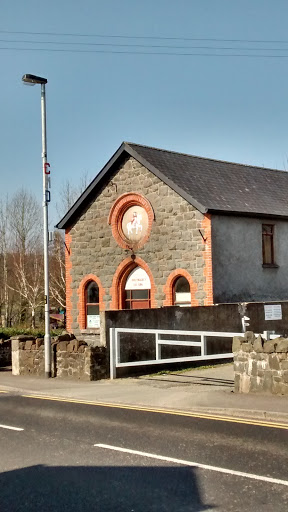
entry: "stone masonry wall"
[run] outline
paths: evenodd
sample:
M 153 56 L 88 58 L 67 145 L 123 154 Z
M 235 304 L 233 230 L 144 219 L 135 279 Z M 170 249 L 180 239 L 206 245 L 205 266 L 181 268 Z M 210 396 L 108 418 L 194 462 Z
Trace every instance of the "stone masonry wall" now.
M 83 343 L 76 340 L 72 341 L 63 341 L 57 344 L 57 356 L 56 361 L 57 373 L 57 377 L 62 378 L 72 378 L 76 380 L 84 380 L 88 381 L 95 380 L 99 380 L 106 377 L 106 351 L 105 347 L 90 347 Z
M 169 275 L 177 269 L 185 269 L 191 276 L 195 285 L 195 298 L 197 305 L 207 305 L 213 303 L 207 282 L 213 278 L 208 270 L 211 250 L 210 242 L 211 234 L 211 225 L 208 217 L 203 215 L 144 167 L 131 157 L 118 170 L 74 225 L 66 233 L 69 255 L 67 259 L 67 313 L 68 329 L 79 335 L 79 285 L 88 274 L 97 276 L 104 290 L 102 307 L 109 310 L 112 299 L 112 283 L 115 272 L 123 260 L 130 256 L 131 252 L 118 246 L 112 235 L 111 227 L 108 223 L 109 212 L 116 199 L 124 193 L 139 193 L 149 200 L 155 213 L 155 217 L 149 239 L 143 247 L 136 251 L 136 256 L 144 260 L 152 273 L 156 288 L 155 301 L 158 307 L 162 307 L 166 298 L 164 288 Z
M 268 393 L 273 394 L 288 395 L 288 339 L 280 337 L 272 340 L 267 341 L 260 336 L 256 337 L 252 332 L 248 332 L 242 337 L 234 337 L 233 343 L 235 382 L 235 392 L 244 393 Z
M 52 339 L 52 355 L 51 360 L 52 377 L 91 381 L 92 380 L 98 380 L 107 376 L 106 352 L 106 347 L 89 347 L 85 342 L 74 339 L 74 335 L 65 334 L 56 338 Z M 12 339 L 12 371 L 13 375 L 26 375 L 45 376 L 44 350 L 44 340 L 30 337 L 19 336 Z
M 45 376 L 44 350 L 44 340 L 41 338 L 36 338 L 32 336 L 20 335 L 12 338 L 12 375 L 28 375 Z M 52 373 L 54 375 L 54 367 Z

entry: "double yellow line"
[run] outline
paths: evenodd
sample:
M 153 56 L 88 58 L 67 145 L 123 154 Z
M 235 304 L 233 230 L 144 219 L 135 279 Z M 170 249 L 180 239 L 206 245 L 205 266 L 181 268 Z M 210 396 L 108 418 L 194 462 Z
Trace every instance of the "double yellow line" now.
M 49 396 L 35 395 L 22 395 L 23 397 L 28 398 L 52 401 L 80 404 L 119 409 L 122 409 L 138 411 L 179 416 L 196 418 L 235 423 L 281 429 L 288 430 L 288 424 L 275 422 L 241 418 L 237 417 L 223 416 L 215 414 L 209 414 L 177 410 L 161 409 L 149 407 L 136 406 L 130 405 L 110 403 L 90 401 L 77 399 L 73 399 Z

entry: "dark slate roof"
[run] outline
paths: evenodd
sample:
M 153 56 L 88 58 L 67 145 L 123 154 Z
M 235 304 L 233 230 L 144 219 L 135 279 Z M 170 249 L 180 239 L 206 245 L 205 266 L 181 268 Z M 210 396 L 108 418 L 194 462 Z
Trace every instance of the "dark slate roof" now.
M 109 178 L 118 165 L 128 156 L 132 156 L 194 206 L 202 212 L 265 216 L 288 217 L 288 172 L 216 160 L 130 143 L 123 143 L 120 147 L 68 212 L 58 224 L 58 228 L 65 228 L 75 221 L 90 200 L 97 196 L 97 192 Z

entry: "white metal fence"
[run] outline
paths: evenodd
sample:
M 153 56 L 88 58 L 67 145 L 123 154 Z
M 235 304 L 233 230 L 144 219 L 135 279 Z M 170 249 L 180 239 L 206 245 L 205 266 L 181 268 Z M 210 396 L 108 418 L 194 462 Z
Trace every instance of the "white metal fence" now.
M 233 352 L 214 354 L 207 354 L 207 337 L 220 338 L 233 338 L 233 336 L 243 336 L 243 333 L 200 331 L 161 330 L 150 329 L 110 328 L 110 379 L 116 379 L 116 369 L 123 367 L 132 367 L 167 363 L 195 361 L 204 360 L 232 358 Z M 121 362 L 120 357 L 120 337 L 121 333 L 133 333 L 154 334 L 155 344 L 155 359 L 127 362 Z M 198 347 L 201 355 L 186 357 L 161 358 L 161 348 L 165 345 L 189 347 Z M 197 337 L 198 341 L 186 341 L 192 337 Z M 186 340 L 179 340 L 180 337 L 186 337 Z M 169 339 L 174 336 L 178 339 Z

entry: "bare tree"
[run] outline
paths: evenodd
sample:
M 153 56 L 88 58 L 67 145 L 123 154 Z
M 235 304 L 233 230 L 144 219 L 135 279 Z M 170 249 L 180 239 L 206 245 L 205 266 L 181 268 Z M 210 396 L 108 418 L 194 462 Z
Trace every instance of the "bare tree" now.
M 13 196 L 8 205 L 9 221 L 9 227 L 11 243 L 11 252 L 13 259 L 13 263 L 15 280 L 14 284 L 8 284 L 8 287 L 19 295 L 20 301 L 20 307 L 29 308 L 31 315 L 31 325 L 35 328 L 35 317 L 36 311 L 39 307 L 44 305 L 43 284 L 43 259 L 42 240 L 41 233 L 42 229 L 41 218 L 41 210 L 39 205 L 33 196 L 28 192 L 23 189 Z
M 64 242 L 63 237 L 60 231 L 54 231 L 53 244 L 50 250 L 50 260 L 49 264 L 50 268 L 50 291 L 51 299 L 52 297 L 57 305 L 65 309 L 66 301 L 65 272 L 65 246 Z
M 14 194 L 12 198 L 0 201 L 0 323 L 4 326 L 8 326 L 15 322 L 21 322 L 30 317 L 32 327 L 35 327 L 37 311 L 44 306 L 43 241 L 42 213 L 40 206 L 32 194 L 23 189 Z M 50 272 L 50 296 L 52 300 L 52 304 L 58 307 L 65 307 L 65 246 L 62 234 L 55 230 L 53 245 L 49 248 Z M 86 173 L 81 176 L 78 186 L 72 185 L 68 180 L 64 185 L 60 193 L 62 216 L 67 212 L 88 185 L 88 177 Z
M 39 252 L 34 250 L 27 254 L 18 253 L 14 254 L 14 270 L 17 281 L 17 288 L 9 287 L 18 293 L 22 299 L 25 305 L 27 305 L 31 313 L 31 327 L 35 329 L 35 317 L 37 309 L 44 305 L 43 288 L 43 256 Z
M 75 185 L 70 180 L 66 180 L 63 185 L 59 192 L 59 202 L 56 203 L 56 209 L 59 216 L 61 219 L 65 215 L 88 186 L 90 181 L 89 177 L 87 172 L 84 172 L 80 177 L 79 183 Z
M 65 264 L 65 245 L 63 237 L 59 231 L 54 231 L 54 237 L 53 244 L 50 249 L 50 292 L 51 298 L 53 298 L 56 304 L 64 308 L 66 305 Z M 87 187 L 90 181 L 87 172 L 84 172 L 80 177 L 79 183 L 75 185 L 69 180 L 65 181 L 59 193 L 60 203 L 55 204 L 59 217 L 63 217 L 69 210 Z
M 0 276 L 1 284 L 0 292 L 1 316 L 1 323 L 3 327 L 8 327 L 9 323 L 9 298 L 8 275 L 8 269 L 9 251 L 8 246 L 9 242 L 8 237 L 8 229 L 9 224 L 8 219 L 8 199 L 0 202 L 0 246 L 1 268 Z
M 22 189 L 16 193 L 8 203 L 9 225 L 11 244 L 15 249 L 23 254 L 34 249 L 39 249 L 41 242 L 42 225 L 41 218 L 41 209 L 39 204 L 36 200 L 33 195 L 28 192 L 24 189 Z

